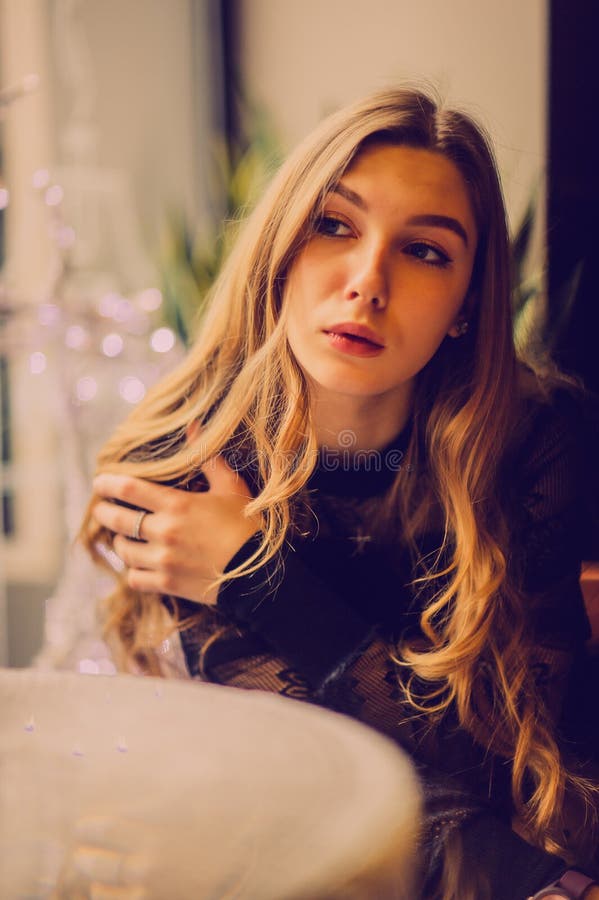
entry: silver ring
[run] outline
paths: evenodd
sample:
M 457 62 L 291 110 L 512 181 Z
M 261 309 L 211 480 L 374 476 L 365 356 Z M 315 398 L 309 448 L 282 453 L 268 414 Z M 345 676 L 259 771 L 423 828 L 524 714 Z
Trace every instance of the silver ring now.
M 148 510 L 141 510 L 138 514 L 134 527 L 132 535 L 133 539 L 138 541 L 144 539 L 141 536 L 141 529 L 144 519 L 148 514 Z

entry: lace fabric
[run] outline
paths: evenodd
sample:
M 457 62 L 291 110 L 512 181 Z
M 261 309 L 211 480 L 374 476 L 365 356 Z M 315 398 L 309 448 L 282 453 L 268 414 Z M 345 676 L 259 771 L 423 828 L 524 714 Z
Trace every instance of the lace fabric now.
M 301 609 L 302 597 L 325 606 L 340 596 L 351 615 L 364 624 L 364 641 L 360 644 L 353 637 L 322 684 L 308 678 L 300 654 L 295 663 L 277 651 L 277 640 L 286 623 L 283 615 L 274 632 L 258 628 L 246 598 L 257 586 L 234 582 L 237 595 L 196 617 L 197 606 L 178 600 L 180 618 L 190 617 L 191 624 L 181 631 L 182 646 L 190 676 L 244 689 L 272 691 L 307 702 L 316 702 L 359 719 L 401 743 L 421 768 L 428 801 L 423 840 L 431 870 L 438 862 L 439 838 L 490 810 L 505 823 L 505 847 L 512 841 L 509 763 L 487 752 L 485 735 L 466 735 L 451 711 L 440 718 L 417 714 L 403 699 L 399 669 L 392 656 L 398 635 L 418 628 L 419 612 L 427 597 L 413 593 L 410 585 L 413 574 L 410 559 L 386 521 L 379 518 L 380 497 L 390 485 L 395 474 L 358 470 L 333 473 L 317 469 L 308 486 L 312 526 L 302 541 L 297 541 L 279 595 L 268 597 L 271 604 L 286 598 Z M 528 600 L 532 633 L 538 638 L 533 668 L 549 709 L 559 723 L 568 688 L 568 673 L 590 632 L 578 583 L 582 535 L 588 523 L 584 493 L 584 475 L 575 418 L 566 402 L 529 405 L 512 448 L 505 456 L 501 484 L 511 523 L 510 571 Z M 557 859 L 532 849 L 539 878 L 553 876 Z M 433 553 L 441 541 L 438 533 L 423 536 L 421 552 Z M 305 659 L 318 647 L 319 635 L 306 633 Z M 242 619 L 234 613 L 244 607 Z

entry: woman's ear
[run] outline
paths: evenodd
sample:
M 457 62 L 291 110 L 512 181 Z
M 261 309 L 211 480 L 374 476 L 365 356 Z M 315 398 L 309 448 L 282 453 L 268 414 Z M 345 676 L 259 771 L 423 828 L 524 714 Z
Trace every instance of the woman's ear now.
M 469 327 L 469 323 L 462 313 L 451 327 L 448 332 L 448 336 L 452 338 L 457 338 L 461 337 L 467 333 Z
M 469 328 L 469 320 L 473 311 L 475 303 L 475 298 L 473 293 L 469 290 L 452 325 L 448 330 L 447 335 L 452 338 L 458 338 L 464 336 L 467 332 Z

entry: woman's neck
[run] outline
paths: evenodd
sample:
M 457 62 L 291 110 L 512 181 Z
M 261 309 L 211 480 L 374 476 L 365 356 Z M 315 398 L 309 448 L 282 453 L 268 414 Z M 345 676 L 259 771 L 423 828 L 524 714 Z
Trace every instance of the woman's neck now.
M 312 413 L 314 426 L 319 447 L 325 447 L 333 451 L 340 450 L 354 452 L 381 449 L 391 442 L 407 423 L 411 409 L 411 395 L 403 398 L 403 402 L 399 403 L 397 397 L 389 398 L 385 396 L 360 398 L 355 396 L 333 395 L 314 399 Z

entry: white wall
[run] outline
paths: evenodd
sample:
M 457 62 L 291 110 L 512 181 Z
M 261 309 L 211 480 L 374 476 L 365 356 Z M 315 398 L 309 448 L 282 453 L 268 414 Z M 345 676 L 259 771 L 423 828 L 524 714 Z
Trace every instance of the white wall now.
M 404 80 L 432 82 L 440 89 L 442 96 L 479 116 L 494 137 L 511 215 L 517 217 L 545 167 L 546 0 L 415 0 L 240 0 L 242 19 L 242 72 L 248 92 L 269 108 L 286 144 L 292 144 L 309 131 L 323 114 L 371 90 Z

